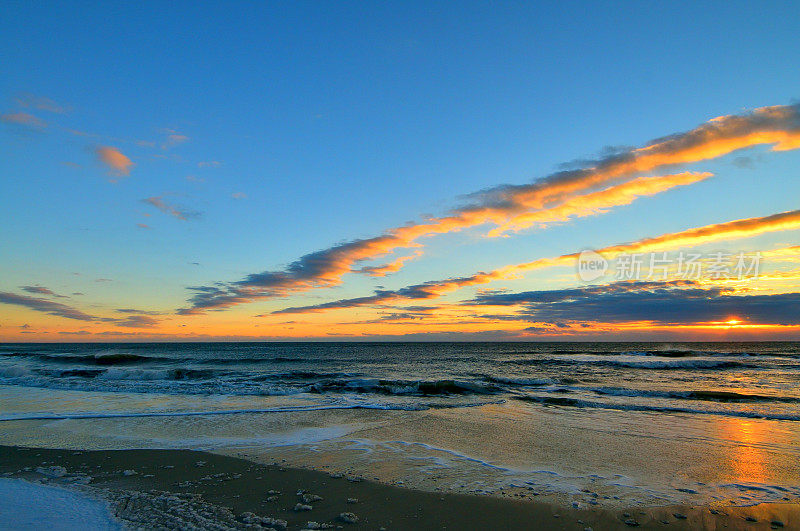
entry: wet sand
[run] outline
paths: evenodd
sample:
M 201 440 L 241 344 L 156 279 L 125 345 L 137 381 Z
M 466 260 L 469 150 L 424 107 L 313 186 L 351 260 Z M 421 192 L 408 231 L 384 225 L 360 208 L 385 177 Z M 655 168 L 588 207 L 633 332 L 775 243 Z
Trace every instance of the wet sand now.
M 250 521 L 282 529 L 280 520 L 285 521 L 287 529 L 303 529 L 311 522 L 346 529 L 387 529 L 391 530 L 460 529 L 627 529 L 633 526 L 645 529 L 768 529 L 773 528 L 800 529 L 800 504 L 763 504 L 751 507 L 691 507 L 681 506 L 617 510 L 563 507 L 536 501 L 535 496 L 515 499 L 459 494 L 427 492 L 385 485 L 355 477 L 339 477 L 322 472 L 259 464 L 239 458 L 188 450 L 136 450 L 80 451 L 0 446 L 0 475 L 73 487 L 109 500 L 113 512 L 127 525 L 137 527 L 201 525 L 217 522 L 220 528 L 245 528 Z M 170 507 L 179 505 L 182 511 L 174 510 L 170 516 Z M 277 520 L 262 520 L 247 513 Z

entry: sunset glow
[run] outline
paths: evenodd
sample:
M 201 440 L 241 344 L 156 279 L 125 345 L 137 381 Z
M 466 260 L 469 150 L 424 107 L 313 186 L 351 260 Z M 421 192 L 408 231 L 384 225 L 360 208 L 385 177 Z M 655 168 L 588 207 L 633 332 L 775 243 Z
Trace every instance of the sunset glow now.
M 369 53 L 297 46 L 306 60 L 320 52 L 328 58 L 318 73 L 274 58 L 270 43 L 254 49 L 243 40 L 231 42 L 249 68 L 231 66 L 204 44 L 154 58 L 157 70 L 174 72 L 174 85 L 157 92 L 140 71 L 131 80 L 131 91 L 104 90 L 102 98 L 74 80 L 35 76 L 27 63 L 37 61 L 38 72 L 65 68 L 36 53 L 35 34 L 8 27 L 4 36 L 37 58 L 13 62 L 1 95 L 2 170 L 8 177 L 1 194 L 5 253 L 0 261 L 0 341 L 70 341 L 262 339 L 477 339 L 530 340 L 556 338 L 716 338 L 722 330 L 734 337 L 795 337 L 800 223 L 794 170 L 800 162 L 800 111 L 788 82 L 733 92 L 721 101 L 711 90 L 695 105 L 681 107 L 682 96 L 660 92 L 660 99 L 673 102 L 668 117 L 641 101 L 638 107 L 609 89 L 607 111 L 579 120 L 590 133 L 579 136 L 565 119 L 572 107 L 535 94 L 545 90 L 531 72 L 508 70 L 523 90 L 515 101 L 519 112 L 492 110 L 510 126 L 486 129 L 461 117 L 490 106 L 476 95 L 451 108 L 430 108 L 441 86 L 432 80 L 413 88 L 409 111 L 397 93 L 388 105 L 378 89 L 367 94 L 367 106 L 389 105 L 362 115 L 349 100 L 367 78 L 342 74 L 342 52 L 356 61 L 382 60 L 385 76 L 409 60 L 432 76 L 441 67 L 421 49 L 389 48 Z M 78 79 L 109 80 L 116 58 L 80 63 L 75 36 L 62 35 Z M 594 250 L 609 266 L 589 282 L 574 274 L 581 251 Z M 706 61 L 682 65 L 661 80 L 705 74 Z M 336 90 L 331 99 L 317 97 L 304 80 L 317 75 Z M 218 84 L 211 89 L 191 65 L 198 56 Z M 276 49 L 298 45 L 294 35 L 278 32 Z M 683 259 L 703 255 L 692 264 L 698 274 L 689 278 Z M 143 27 L 135 43 L 142 46 L 150 32 Z M 127 59 L 140 53 L 136 46 L 124 46 Z M 668 252 L 671 264 L 650 270 Z M 493 147 L 473 156 L 476 145 L 488 142 Z M 458 71 L 461 80 L 471 79 L 470 71 Z M 623 126 L 615 114 L 628 113 Z

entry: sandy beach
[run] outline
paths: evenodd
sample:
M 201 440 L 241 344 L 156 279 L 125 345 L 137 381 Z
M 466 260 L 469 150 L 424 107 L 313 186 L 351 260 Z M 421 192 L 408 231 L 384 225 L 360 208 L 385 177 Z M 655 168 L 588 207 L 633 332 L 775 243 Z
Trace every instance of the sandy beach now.
M 534 496 L 508 498 L 427 492 L 385 485 L 359 478 L 275 465 L 263 465 L 238 458 L 187 450 L 141 450 L 81 451 L 1 446 L 0 451 L 0 473 L 4 477 L 67 487 L 107 500 L 112 513 L 125 527 L 170 528 L 198 527 L 224 529 L 255 527 L 282 529 L 320 529 L 333 528 L 356 529 L 621 529 L 635 527 L 646 529 L 796 529 L 800 524 L 800 504 L 762 504 L 750 507 L 700 507 L 678 506 L 614 510 L 571 508 L 536 501 Z

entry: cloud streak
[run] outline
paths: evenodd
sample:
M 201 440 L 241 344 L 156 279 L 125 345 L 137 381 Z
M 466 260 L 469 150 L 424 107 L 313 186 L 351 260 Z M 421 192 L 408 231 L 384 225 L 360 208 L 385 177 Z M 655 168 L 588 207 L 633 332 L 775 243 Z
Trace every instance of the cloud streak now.
M 737 295 L 730 288 L 712 287 L 703 287 L 691 281 L 672 282 L 619 282 L 601 286 L 549 291 L 533 291 L 511 294 L 486 295 L 477 297 L 472 303 L 478 305 L 524 305 L 525 309 L 517 315 L 516 319 L 561 325 L 568 323 L 592 323 L 651 322 L 663 325 L 675 325 L 705 323 L 725 323 L 732 319 L 748 324 L 800 325 L 800 315 L 796 312 L 800 299 L 800 293 L 792 293 L 761 295 Z
M 0 292 L 0 303 L 21 306 L 37 311 L 64 318 L 85 321 L 93 321 L 98 319 L 94 316 L 87 314 L 76 308 L 70 306 L 45 299 L 16 294 L 8 292 Z
M 366 274 L 373 277 L 383 277 L 400 270 L 407 262 L 419 257 L 423 254 L 423 250 L 417 250 L 412 255 L 402 256 L 388 263 L 377 266 L 365 266 L 355 271 Z
M 21 107 L 26 108 L 32 108 L 58 114 L 65 114 L 69 109 L 46 97 L 41 97 L 26 93 L 27 94 L 22 94 L 15 99 L 17 104 Z
M 206 309 L 223 308 L 253 300 L 287 295 L 288 293 L 338 285 L 344 275 L 354 270 L 354 264 L 390 253 L 400 248 L 412 246 L 422 237 L 456 231 L 484 224 L 493 224 L 498 227 L 489 234 L 494 236 L 554 220 L 562 221 L 571 217 L 599 213 L 617 204 L 626 204 L 636 198 L 706 178 L 706 174 L 678 174 L 671 176 L 660 181 L 635 180 L 654 171 L 716 158 L 741 149 L 770 144 L 774 152 L 800 148 L 800 107 L 793 105 L 760 108 L 746 114 L 725 116 L 713 119 L 689 131 L 654 140 L 641 147 L 614 152 L 598 159 L 584 162 L 580 168 L 560 171 L 529 184 L 499 186 L 471 194 L 467 205 L 452 210 L 448 215 L 389 229 L 383 235 L 350 241 L 303 256 L 284 269 L 251 274 L 236 282 L 225 283 L 196 287 L 188 309 L 182 313 L 198 313 Z M 624 185 L 630 181 L 628 189 L 607 190 L 605 195 L 594 195 L 600 187 Z
M 510 265 L 488 272 L 480 272 L 472 275 L 422 283 L 395 290 L 379 290 L 370 296 L 346 299 L 315 305 L 287 308 L 273 313 L 306 313 L 390 303 L 402 300 L 432 299 L 460 288 L 487 283 L 498 280 L 507 279 L 524 272 L 555 266 L 573 265 L 580 253 L 576 252 L 555 257 L 538 259 L 530 262 Z M 633 242 L 611 246 L 596 250 L 600 254 L 608 258 L 621 253 L 633 253 L 695 246 L 716 241 L 745 238 L 776 231 L 800 229 L 800 209 L 762 217 L 750 218 L 710 225 L 662 235 Z
M 47 295 L 57 297 L 64 298 L 67 296 L 57 294 L 48 288 L 41 286 L 21 286 L 20 289 L 29 293 Z
M 685 172 L 676 174 L 652 177 L 642 177 L 595 192 L 576 197 L 564 204 L 532 212 L 528 212 L 514 216 L 488 233 L 490 237 L 500 236 L 509 231 L 517 232 L 537 225 L 543 227 L 549 224 L 568 221 L 573 218 L 584 217 L 606 213 L 612 208 L 632 204 L 637 198 L 655 195 L 679 186 L 685 186 L 702 181 L 712 176 L 711 172 Z
M 24 307 L 36 311 L 63 318 L 88 322 L 95 322 L 112 323 L 117 326 L 123 327 L 140 328 L 151 327 L 159 324 L 158 320 L 146 314 L 151 312 L 132 313 L 136 310 L 124 309 L 117 311 L 127 314 L 124 318 L 101 317 L 88 314 L 77 308 L 43 298 L 34 297 L 7 292 L 0 292 L 0 303 Z M 50 294 L 55 295 L 46 288 L 41 288 Z M 42 291 L 33 291 L 37 293 L 45 293 Z M 33 287 L 27 286 L 22 289 Z
M 43 120 L 33 115 L 21 111 L 14 113 L 9 113 L 0 115 L 0 121 L 25 127 L 32 129 L 36 129 L 40 130 L 47 127 L 47 123 Z
M 154 207 L 160 211 L 181 220 L 186 221 L 200 216 L 199 212 L 178 209 L 178 208 L 167 203 L 163 200 L 163 196 L 154 196 L 142 200 L 142 202 L 146 203 Z

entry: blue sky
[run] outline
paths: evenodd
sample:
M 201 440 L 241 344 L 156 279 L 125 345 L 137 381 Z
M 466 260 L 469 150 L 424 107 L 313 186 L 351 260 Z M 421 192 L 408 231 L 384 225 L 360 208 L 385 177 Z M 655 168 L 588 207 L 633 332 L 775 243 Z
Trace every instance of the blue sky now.
M 425 238 L 425 255 L 385 279 L 349 274 L 341 285 L 235 306 L 222 314 L 181 320 L 173 314 L 193 295 L 185 288 L 235 282 L 255 272 L 278 270 L 302 256 L 353 239 L 371 237 L 427 214 L 440 215 L 465 202 L 462 195 L 508 183 L 523 184 L 552 173 L 565 163 L 596 157 L 610 146 L 644 146 L 653 139 L 693 129 L 714 117 L 746 113 L 765 106 L 794 104 L 798 96 L 800 52 L 796 35 L 800 13 L 787 3 L 717 2 L 679 6 L 644 1 L 610 5 L 575 2 L 552 4 L 515 3 L 315 2 L 36 3 L 6 1 L 0 21 L 0 114 L 33 116 L 47 125 L 0 123 L 0 187 L 1 291 L 17 293 L 23 285 L 45 286 L 58 294 L 85 293 L 63 302 L 108 316 L 116 308 L 131 307 L 164 315 L 167 336 L 177 327 L 225 329 L 225 335 L 250 335 L 253 316 L 271 310 L 370 294 L 377 286 L 398 287 L 736 219 L 764 216 L 797 208 L 799 155 L 795 150 L 773 153 L 768 143 L 696 163 L 687 170 L 713 172 L 715 177 L 641 199 L 603 214 L 489 240 L 481 228 Z M 15 329 L 34 319 L 42 334 L 82 326 L 22 305 L 0 305 L 0 325 Z M 729 244 L 733 250 L 797 245 L 796 230 Z M 128 175 L 117 174 L 97 159 L 98 147 L 113 147 L 133 162 Z M 501 284 L 512 289 L 546 289 L 564 271 L 550 271 Z M 155 197 L 188 215 L 181 220 L 142 200 Z M 453 303 L 470 296 L 469 292 L 450 296 Z M 307 335 L 323 324 L 308 322 Z

